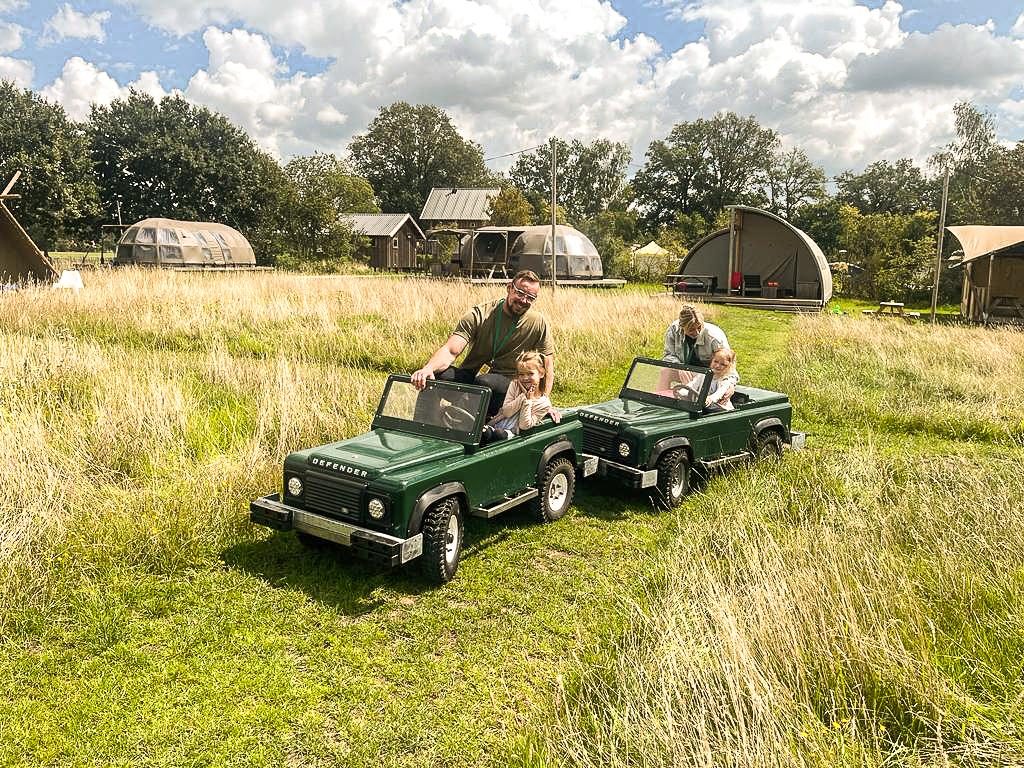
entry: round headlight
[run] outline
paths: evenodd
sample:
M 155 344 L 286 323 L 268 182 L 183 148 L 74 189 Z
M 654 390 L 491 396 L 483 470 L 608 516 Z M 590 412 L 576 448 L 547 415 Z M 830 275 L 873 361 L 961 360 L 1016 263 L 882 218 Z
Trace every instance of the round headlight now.
M 623 457 L 629 457 L 631 449 L 629 444 L 625 442 L 620 442 L 618 446 L 618 453 Z
M 287 491 L 292 496 L 297 496 L 301 495 L 303 489 L 303 485 L 301 481 L 298 477 L 294 476 L 288 479 L 287 484 Z
M 383 502 L 377 498 L 372 498 L 368 504 L 368 510 L 370 517 L 376 520 L 382 519 L 385 513 L 385 507 Z

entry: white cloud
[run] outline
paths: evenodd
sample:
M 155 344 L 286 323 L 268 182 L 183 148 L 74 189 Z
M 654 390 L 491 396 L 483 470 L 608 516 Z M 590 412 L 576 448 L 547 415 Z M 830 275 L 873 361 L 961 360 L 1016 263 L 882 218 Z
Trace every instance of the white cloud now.
M 1024 37 L 1024 13 L 1021 13 L 1016 20 L 1011 29 L 1011 35 L 1018 38 Z
M 0 0 L 0 13 L 6 13 L 19 10 L 27 5 L 27 0 Z
M 64 3 L 57 11 L 45 24 L 42 38 L 43 42 L 54 42 L 69 38 L 84 39 L 93 39 L 103 43 L 106 37 L 104 25 L 110 17 L 110 12 L 104 11 L 87 14 L 77 11 L 68 3 Z
M 20 26 L 14 23 L 6 22 L 0 22 L 0 54 L 9 53 L 16 51 L 22 47 L 22 35 L 25 30 Z
M 114 78 L 91 63 L 76 56 L 66 61 L 60 75 L 53 82 L 42 89 L 40 93 L 44 98 L 62 105 L 71 119 L 82 121 L 88 118 L 91 105 L 105 106 L 116 99 L 126 97 L 132 88 L 160 100 L 167 93 L 160 84 L 157 74 L 150 71 L 141 73 L 137 80 L 122 88 Z
M 34 75 L 34 67 L 32 63 L 28 61 L 2 56 L 0 56 L 0 80 L 9 80 L 23 88 L 27 88 L 31 87 Z
M 201 30 L 210 59 L 188 82 L 185 97 L 226 114 L 265 147 L 283 157 L 317 150 L 343 153 L 353 133 L 362 132 L 381 106 L 400 100 L 438 105 L 450 114 L 461 132 L 495 155 L 539 143 L 552 135 L 588 140 L 599 136 L 629 143 L 639 163 L 650 140 L 665 137 L 674 123 L 733 109 L 781 132 L 788 146 L 801 146 L 831 174 L 881 158 L 912 157 L 921 161 L 950 139 L 953 103 L 964 98 L 995 105 L 1008 114 L 1014 110 L 1013 88 L 1024 80 L 1024 43 L 996 33 L 994 24 L 943 26 L 929 32 L 907 32 L 901 26 L 910 13 L 893 0 L 868 5 L 848 0 L 664 0 L 668 21 L 704 25 L 700 38 L 673 52 L 644 35 L 622 37 L 628 21 L 605 0 L 309 0 L 282 11 L 272 0 L 210 0 L 204 3 L 167 3 L 162 0 L 124 0 L 149 22 L 179 36 Z M 290 48 L 328 61 L 325 71 L 315 74 L 291 73 L 283 57 Z M 1024 13 L 1011 34 L 1024 38 Z

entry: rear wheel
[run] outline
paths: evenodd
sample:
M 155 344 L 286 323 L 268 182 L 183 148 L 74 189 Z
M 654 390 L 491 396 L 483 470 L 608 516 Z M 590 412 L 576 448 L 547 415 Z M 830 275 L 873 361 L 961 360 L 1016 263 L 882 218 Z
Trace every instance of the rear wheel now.
M 444 584 L 454 578 L 460 560 L 464 529 L 460 505 L 456 497 L 449 497 L 434 503 L 427 511 L 423 523 L 423 552 L 421 556 L 421 567 L 425 576 L 435 583 Z
M 575 469 L 571 461 L 564 457 L 558 457 L 548 463 L 541 474 L 539 483 L 540 493 L 533 503 L 533 510 L 541 522 L 554 522 L 562 517 L 570 505 L 574 494 Z
M 662 455 L 657 464 L 657 487 L 660 497 L 658 506 L 669 511 L 678 506 L 690 488 L 690 463 L 687 455 L 682 449 L 673 449 Z
M 782 458 L 783 450 L 783 444 L 782 437 L 779 432 L 773 429 L 761 433 L 755 438 L 753 447 L 754 461 L 777 461 Z

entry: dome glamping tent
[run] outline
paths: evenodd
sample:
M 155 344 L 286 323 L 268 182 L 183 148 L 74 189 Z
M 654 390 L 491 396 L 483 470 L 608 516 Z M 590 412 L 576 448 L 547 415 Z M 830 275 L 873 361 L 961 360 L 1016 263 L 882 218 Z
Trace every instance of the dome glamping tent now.
M 694 245 L 679 266 L 679 274 L 668 276 L 669 284 L 680 292 L 702 294 L 705 302 L 739 304 L 772 309 L 811 310 L 821 309 L 832 297 L 832 274 L 821 249 L 808 235 L 785 220 L 769 212 L 746 206 L 731 206 L 730 226 L 710 234 Z
M 159 218 L 149 218 L 138 222 L 126 230 L 117 246 L 115 259 L 112 263 L 116 266 L 135 265 L 179 269 L 200 270 L 253 269 L 255 265 L 254 251 L 245 237 L 235 229 L 222 224 L 207 222 L 190 222 Z

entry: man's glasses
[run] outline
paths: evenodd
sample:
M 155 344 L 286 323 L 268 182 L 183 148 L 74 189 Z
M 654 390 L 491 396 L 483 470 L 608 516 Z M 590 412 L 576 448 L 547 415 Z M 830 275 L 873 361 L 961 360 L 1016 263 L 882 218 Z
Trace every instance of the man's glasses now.
M 515 294 L 528 303 L 533 303 L 538 299 L 538 295 L 532 294 L 521 289 L 517 286 L 513 285 L 511 287 Z

